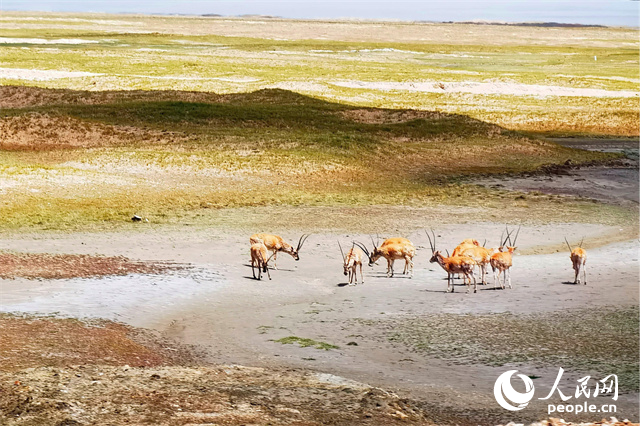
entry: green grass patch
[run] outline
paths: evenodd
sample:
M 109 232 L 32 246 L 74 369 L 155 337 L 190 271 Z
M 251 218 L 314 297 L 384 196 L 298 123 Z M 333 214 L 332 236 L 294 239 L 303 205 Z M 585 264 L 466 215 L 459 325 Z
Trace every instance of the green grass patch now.
M 293 336 L 289 336 L 274 341 L 283 344 L 293 344 L 297 343 L 301 348 L 312 347 L 324 350 L 338 349 L 340 347 L 325 342 L 317 341 L 312 339 Z

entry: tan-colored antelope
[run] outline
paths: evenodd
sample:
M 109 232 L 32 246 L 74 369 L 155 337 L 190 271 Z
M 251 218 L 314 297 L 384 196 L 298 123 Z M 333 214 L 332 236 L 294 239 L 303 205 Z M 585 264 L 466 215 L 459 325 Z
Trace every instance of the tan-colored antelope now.
M 574 271 L 575 273 L 574 284 L 580 284 L 580 271 L 583 271 L 584 285 L 587 285 L 586 278 L 586 265 L 587 255 L 586 251 L 582 247 L 583 239 L 578 247 L 572 249 L 565 236 L 565 241 L 570 251 L 570 258 L 572 262 Z
M 520 226 L 512 244 L 511 241 L 510 236 L 512 232 L 507 231 L 507 236 L 503 242 L 501 237 L 501 243 L 497 253 L 491 254 L 490 264 L 494 274 L 494 288 L 497 287 L 497 282 L 498 284 L 501 272 L 503 276 L 503 281 L 500 288 L 505 289 L 505 283 L 508 277 L 509 288 L 512 288 L 510 272 L 510 269 L 512 265 L 512 257 L 514 252 L 517 248 L 515 244 L 520 230 Z M 503 251 L 507 242 L 508 241 L 510 245 L 506 247 L 507 251 Z
M 378 248 L 372 239 L 373 248 L 371 252 L 368 251 L 364 244 L 356 243 L 365 253 L 369 260 L 369 266 L 373 266 L 380 257 L 384 257 L 387 261 L 387 277 L 393 277 L 394 273 L 393 266 L 395 260 L 404 259 L 405 263 L 403 274 L 409 273 L 411 279 L 413 274 L 413 258 L 415 255 L 415 248 L 412 242 L 407 238 L 390 238 L 386 240 Z
M 473 272 L 474 267 L 477 266 L 476 261 L 469 257 L 465 256 L 454 256 L 444 257 L 442 253 L 436 250 L 436 237 L 434 232 L 432 230 L 433 242 L 428 232 L 426 232 L 429 239 L 432 252 L 431 263 L 437 262 L 448 274 L 447 292 L 454 292 L 454 288 L 453 284 L 454 274 L 463 274 L 463 281 L 467 286 L 467 293 L 470 292 L 471 279 L 473 279 L 474 287 L 474 293 L 477 293 L 477 282 Z
M 486 240 L 481 247 L 477 239 L 468 238 L 462 241 L 452 252 L 451 256 L 455 257 L 458 256 L 468 256 L 473 258 L 478 263 L 479 271 L 478 271 L 482 278 L 481 283 L 486 285 L 486 274 L 492 252 L 484 247 Z
M 452 253 L 452 256 L 458 256 L 461 251 L 462 250 L 471 247 L 476 247 L 480 246 L 479 242 L 477 240 L 469 238 L 464 240 L 455 248 L 454 249 Z
M 355 247 L 355 243 L 353 243 L 352 247 L 346 255 L 345 255 L 338 240 L 338 244 L 343 258 L 343 271 L 345 276 L 349 275 L 348 276 L 349 281 L 349 285 L 357 285 L 357 268 L 359 265 L 361 277 L 361 283 L 364 284 L 363 271 L 363 263 L 364 253 L 360 249 Z
M 289 254 L 297 261 L 299 260 L 299 251 L 301 250 L 302 246 L 308 237 L 305 233 L 301 236 L 296 249 L 285 241 L 282 237 L 264 233 L 255 233 L 250 238 L 250 243 L 254 244 L 258 242 L 262 242 L 268 250 L 272 252 L 274 269 L 277 269 L 277 252 L 283 252 Z
M 487 284 L 486 279 L 487 271 L 493 251 L 482 246 L 470 245 L 472 246 L 462 247 L 456 254 L 455 250 L 453 256 L 466 256 L 472 258 L 477 264 L 479 268 L 479 272 L 481 276 L 481 284 Z
M 252 244 L 250 248 L 251 260 L 252 273 L 254 279 L 261 280 L 262 272 L 266 272 L 268 276 L 269 280 L 271 280 L 270 273 L 268 267 L 268 262 L 271 257 L 267 257 L 268 253 L 267 248 L 264 243 L 260 240 Z M 257 267 L 258 269 L 258 276 L 256 277 L 254 268 Z

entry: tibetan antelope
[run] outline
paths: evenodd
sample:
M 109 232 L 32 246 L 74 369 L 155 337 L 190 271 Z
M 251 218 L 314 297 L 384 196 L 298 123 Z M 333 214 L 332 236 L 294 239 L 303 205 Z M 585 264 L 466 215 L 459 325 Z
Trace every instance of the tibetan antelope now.
M 369 260 L 368 266 L 372 266 L 380 257 L 384 257 L 387 261 L 387 277 L 393 277 L 394 273 L 393 268 L 394 261 L 400 259 L 405 259 L 405 265 L 403 274 L 409 273 L 411 278 L 413 274 L 413 262 L 412 260 L 415 255 L 415 248 L 410 240 L 403 238 L 390 238 L 386 240 L 378 248 L 371 237 L 373 247 L 371 252 L 368 251 L 364 244 L 356 243 L 365 253 Z
M 482 285 L 487 284 L 486 276 L 488 267 L 490 264 L 490 260 L 493 253 L 491 249 L 486 249 L 485 247 L 472 245 L 473 246 L 462 247 L 456 254 L 455 250 L 453 256 L 464 256 L 472 258 L 476 262 L 478 266 Z
M 299 251 L 301 250 L 302 246 L 308 237 L 305 233 L 301 236 L 296 249 L 285 241 L 282 237 L 274 235 L 262 233 L 252 234 L 250 238 L 250 243 L 254 244 L 261 241 L 272 254 L 274 262 L 274 269 L 277 269 L 277 252 L 284 252 L 290 254 L 297 262 L 299 259 Z
M 565 241 L 570 251 L 570 258 L 572 262 L 575 273 L 574 284 L 580 284 L 580 271 L 583 271 L 584 285 L 586 285 L 586 265 L 587 255 L 586 251 L 582 247 L 583 239 L 580 243 L 578 247 L 572 249 L 565 236 Z
M 262 272 L 266 272 L 268 276 L 269 280 L 271 280 L 270 273 L 268 267 L 268 261 L 274 256 L 267 258 L 268 253 L 267 248 L 264 243 L 260 239 L 260 241 L 253 243 L 250 248 L 251 260 L 252 273 L 254 279 L 261 280 Z M 257 267 L 258 269 L 258 276 L 256 277 L 254 268 Z
M 357 268 L 359 265 L 361 277 L 361 283 L 364 284 L 363 271 L 363 267 L 362 260 L 363 262 L 364 253 L 360 249 L 355 247 L 355 243 L 353 243 L 352 247 L 346 255 L 345 255 L 338 240 L 338 244 L 343 258 L 343 267 L 344 275 L 347 276 L 348 274 L 349 285 L 357 285 Z
M 491 250 L 485 248 L 486 239 L 481 247 L 478 240 L 469 238 L 464 240 L 453 250 L 452 255 L 453 257 L 458 256 L 467 256 L 472 258 L 477 262 L 479 269 L 479 273 L 481 276 L 481 281 L 483 285 L 486 284 L 486 278 L 487 268 L 489 264 L 491 254 L 493 254 Z
M 507 236 L 503 242 L 501 237 L 501 243 L 497 253 L 491 254 L 490 262 L 494 275 L 494 288 L 496 287 L 501 273 L 503 274 L 503 281 L 500 288 L 504 289 L 506 280 L 508 275 L 509 288 L 512 288 L 510 272 L 510 269 L 512 265 L 512 256 L 517 247 L 515 245 L 520 230 L 520 226 L 512 243 L 511 242 L 510 236 L 513 231 L 509 232 L 507 228 Z M 506 247 L 507 251 L 503 251 L 507 242 L 508 241 L 510 245 Z
M 473 279 L 474 287 L 474 293 L 477 293 L 477 284 L 476 279 L 473 273 L 473 269 L 477 265 L 476 261 L 469 257 L 465 256 L 454 256 L 444 257 L 442 253 L 436 250 L 436 237 L 432 229 L 433 241 L 428 232 L 426 232 L 429 239 L 432 255 L 430 262 L 433 263 L 437 262 L 448 274 L 447 281 L 448 279 L 447 292 L 454 292 L 453 282 L 454 274 L 463 274 L 464 282 L 467 286 L 467 293 L 470 292 L 471 279 Z
M 453 251 L 451 256 L 455 256 L 459 255 L 460 251 L 466 248 L 473 247 L 479 247 L 480 245 L 478 241 L 474 239 L 464 239 Z

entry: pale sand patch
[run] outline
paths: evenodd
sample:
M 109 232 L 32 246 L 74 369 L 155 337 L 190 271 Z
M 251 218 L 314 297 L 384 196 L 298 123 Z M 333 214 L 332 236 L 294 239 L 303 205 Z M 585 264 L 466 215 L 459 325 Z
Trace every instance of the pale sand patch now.
M 575 78 L 581 78 L 598 79 L 611 80 L 627 82 L 638 83 L 640 84 L 640 79 L 629 78 L 625 77 L 617 76 L 605 76 L 585 75 L 581 76 L 577 75 L 571 75 L 559 74 L 554 77 Z
M 295 91 L 318 92 L 326 92 L 332 89 L 323 84 L 315 82 L 299 81 L 284 81 L 286 82 L 281 82 L 271 85 L 264 87 L 267 89 L 279 89 Z
M 72 18 L 63 18 L 41 17 L 0 17 L 0 21 L 47 21 L 70 22 L 83 22 L 96 24 L 109 25 L 119 25 L 136 26 L 143 25 L 143 22 L 137 22 L 118 20 L 110 20 L 98 19 L 94 20 L 90 19 Z
M 449 82 L 445 83 L 433 81 L 409 82 L 368 82 L 353 80 L 330 82 L 328 83 L 340 87 L 386 91 L 402 91 L 436 93 L 467 93 L 483 95 L 491 94 L 496 95 L 537 96 L 543 97 L 550 96 L 602 97 L 616 97 L 627 98 L 640 96 L 640 92 L 582 88 L 573 88 L 557 86 L 533 85 L 516 83 L 496 82 Z
M 101 42 L 96 40 L 76 39 L 55 39 L 29 38 L 0 37 L 0 44 L 69 44 L 73 45 L 78 44 L 94 44 Z
M 418 54 L 424 54 L 424 52 L 406 50 L 391 48 L 379 48 L 377 49 L 363 49 L 341 50 L 322 50 L 314 49 L 307 51 L 313 53 L 375 53 L 379 52 L 386 53 L 391 52 L 395 53 Z
M 72 71 L 50 70 L 24 69 L 10 68 L 0 68 L 0 79 L 30 80 L 31 81 L 45 81 L 57 79 L 68 78 L 90 77 L 103 75 L 104 74 L 86 72 Z
M 166 52 L 170 51 L 165 49 L 147 48 L 140 48 L 135 50 L 145 52 Z
M 123 77 L 138 78 L 154 79 L 165 80 L 206 81 L 219 81 L 235 83 L 251 83 L 260 81 L 262 80 L 258 78 L 246 77 L 202 77 L 180 76 L 156 76 L 131 74 L 118 74 L 117 76 Z
M 104 191 L 104 185 L 121 187 L 130 186 L 133 184 L 127 177 L 121 176 L 107 175 L 103 173 L 98 173 L 89 175 L 85 173 L 79 175 L 76 171 L 62 170 L 46 170 L 40 169 L 21 174 L 5 175 L 0 185 L 0 194 L 4 194 L 12 190 L 22 193 L 26 191 L 34 193 L 38 193 L 42 192 L 49 193 L 54 190 L 59 191 L 59 193 L 69 193 L 77 196 L 79 190 L 85 193 L 93 191 Z

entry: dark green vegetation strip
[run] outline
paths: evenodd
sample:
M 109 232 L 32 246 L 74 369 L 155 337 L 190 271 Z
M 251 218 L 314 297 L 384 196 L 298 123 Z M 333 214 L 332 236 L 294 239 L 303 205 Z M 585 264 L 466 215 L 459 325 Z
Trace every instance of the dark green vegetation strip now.
M 614 309 L 615 308 L 597 308 L 527 315 L 501 314 L 479 315 L 464 315 L 446 314 L 420 317 L 388 325 L 386 334 L 389 340 L 405 344 L 422 353 L 462 364 L 480 363 L 492 366 L 502 366 L 506 364 L 522 364 L 557 367 L 562 366 L 565 370 L 586 372 L 595 371 L 604 376 L 617 373 L 621 389 L 637 392 L 639 385 L 638 355 L 639 351 L 638 330 L 640 326 L 638 307 Z

